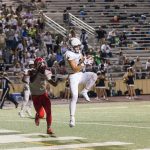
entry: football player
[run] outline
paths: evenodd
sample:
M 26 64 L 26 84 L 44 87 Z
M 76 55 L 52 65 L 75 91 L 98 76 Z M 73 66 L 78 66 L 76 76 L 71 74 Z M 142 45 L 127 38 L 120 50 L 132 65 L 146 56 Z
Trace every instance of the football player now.
M 28 64 L 28 68 L 24 70 L 23 75 L 22 82 L 24 83 L 24 87 L 23 92 L 24 100 L 21 107 L 21 111 L 19 113 L 20 117 L 25 117 L 24 111 L 25 112 L 30 116 L 28 117 L 32 117 L 31 110 L 32 105 L 32 101 L 31 100 L 29 101 L 31 94 L 29 86 L 29 77 L 28 72 L 34 68 L 34 61 L 32 60 L 30 60 Z
M 70 86 L 72 97 L 71 101 L 70 102 L 69 109 L 70 107 L 70 120 L 69 125 L 70 127 L 74 127 L 75 125 L 75 117 L 76 105 L 78 97 L 78 87 L 81 83 L 85 84 L 85 88 L 83 89 L 81 93 L 85 99 L 85 101 L 86 99 L 89 103 L 90 99 L 87 93 L 95 83 L 95 82 L 97 79 L 97 74 L 96 74 L 93 72 L 84 72 L 82 71 L 85 66 L 86 63 L 87 65 L 88 59 L 85 60 L 81 52 L 81 43 L 79 39 L 77 38 L 71 38 L 70 45 L 71 43 L 71 48 L 67 50 L 65 54 L 64 53 L 66 64 L 67 70 L 69 74 L 68 80 L 69 79 Z M 89 62 L 91 62 L 91 58 L 89 58 Z
M 0 109 L 2 109 L 5 101 L 7 97 L 7 101 L 8 100 L 14 103 L 16 108 L 18 108 L 18 104 L 19 104 L 13 96 L 10 96 L 10 92 L 9 94 L 10 90 L 10 86 L 12 86 L 13 91 L 15 91 L 15 89 L 14 85 L 10 79 L 9 78 L 7 73 L 5 72 L 4 71 L 0 78 L 2 83 L 2 90 L 3 88 L 0 104 Z
M 33 69 L 29 71 L 30 81 L 29 85 L 30 85 L 31 94 L 33 102 L 34 107 L 36 112 L 35 119 L 35 123 L 38 127 L 39 126 L 40 116 L 41 109 L 45 108 L 44 109 L 46 114 L 47 128 L 47 134 L 52 135 L 54 134 L 51 127 L 52 121 L 51 104 L 51 102 L 48 96 L 48 93 L 46 87 L 47 83 L 45 82 L 47 81 L 54 86 L 57 86 L 57 82 L 56 82 L 51 79 L 52 75 L 51 71 L 47 69 L 47 66 L 44 59 L 40 57 L 37 57 L 34 61 L 34 69 Z

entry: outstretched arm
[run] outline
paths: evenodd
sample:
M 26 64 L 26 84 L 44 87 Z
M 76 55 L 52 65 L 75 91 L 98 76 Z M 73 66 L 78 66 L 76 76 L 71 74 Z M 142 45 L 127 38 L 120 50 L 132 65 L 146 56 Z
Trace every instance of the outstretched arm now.
M 11 86 L 13 90 L 14 92 L 15 90 L 15 89 L 14 85 L 10 79 L 6 77 L 4 77 L 9 83 Z
M 58 84 L 58 80 L 56 81 L 51 80 L 53 79 L 49 79 L 48 82 L 52 85 L 56 87 Z

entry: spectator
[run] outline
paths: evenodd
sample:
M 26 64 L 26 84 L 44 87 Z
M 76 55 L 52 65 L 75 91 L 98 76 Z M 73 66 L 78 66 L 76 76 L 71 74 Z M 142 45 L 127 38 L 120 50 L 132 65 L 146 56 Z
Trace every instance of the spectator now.
M 145 66 L 146 71 L 150 72 L 150 58 L 149 58 L 146 63 L 146 68 Z
M 22 70 L 21 68 L 21 64 L 18 62 L 17 62 L 14 67 L 13 69 L 14 73 L 14 75 L 19 76 Z
M 105 30 L 104 31 L 100 25 L 97 31 L 96 29 L 96 36 L 97 40 L 100 44 L 101 46 L 105 41 L 105 37 L 107 33 Z
M 102 44 L 101 48 L 102 56 L 105 57 L 112 57 L 111 47 L 107 44 L 109 43 L 104 42 L 106 43 Z
M 46 8 L 46 2 L 43 0 L 38 0 L 37 3 L 37 4 L 39 7 L 40 8 Z
M 83 7 L 80 11 L 80 16 L 83 21 L 85 20 L 85 17 L 86 13 Z
M 131 64 L 130 63 L 129 57 L 128 59 L 125 55 L 124 68 L 125 72 L 129 66 L 130 67 Z
M 70 89 L 69 80 L 67 78 L 65 85 L 65 90 L 64 99 L 67 99 L 68 102 L 70 97 L 71 92 Z
M 136 79 L 139 79 L 141 75 L 142 68 L 142 64 L 139 57 L 137 57 L 133 67 L 134 67 L 136 74 Z
M 125 33 L 126 32 L 121 32 L 121 34 L 119 36 L 119 42 L 120 40 L 119 45 L 120 47 L 125 46 L 127 46 L 127 37 Z
M 124 64 L 125 56 L 124 58 L 123 54 L 121 50 L 119 54 L 118 63 L 119 65 L 123 65 Z
M 69 26 L 69 13 L 67 9 L 65 9 L 63 15 L 63 21 L 67 27 L 68 24 Z
M 95 52 L 93 52 L 93 55 L 94 61 L 97 67 L 101 62 L 101 60 L 100 55 L 99 55 Z
M 63 59 L 63 57 L 60 51 L 59 50 L 56 54 L 56 60 L 59 64 Z
M 43 39 L 44 39 L 44 42 L 46 46 L 47 50 L 47 54 L 48 56 L 51 52 L 52 54 L 53 48 L 52 41 L 52 37 L 50 32 L 46 32 L 46 33 Z
M 82 48 L 83 52 L 89 51 L 88 50 L 88 33 L 87 35 L 86 30 L 82 29 L 81 31 L 80 40 L 83 46 L 83 50 Z
M 70 29 L 69 33 L 68 37 L 69 35 L 69 40 L 74 37 L 76 37 L 76 34 L 75 29 Z
M 136 72 L 141 72 L 142 70 L 142 64 L 140 60 L 140 57 L 137 56 L 134 66 L 133 66 Z
M 107 40 L 111 43 L 109 44 L 114 44 L 115 42 L 115 38 L 117 35 L 116 29 L 114 29 L 108 33 Z
M 0 50 L 4 50 L 6 45 L 6 34 L 2 32 L 4 31 L 1 29 L 0 30 Z
M 130 95 L 129 99 L 133 99 L 137 97 L 136 96 L 134 88 L 134 72 L 132 67 L 129 67 L 127 70 L 127 75 L 126 76 L 128 87 L 129 93 L 129 97 Z
M 97 73 L 98 77 L 96 83 L 96 88 L 97 98 L 95 99 L 100 100 L 101 98 L 101 96 L 104 100 L 108 100 L 107 96 L 105 83 L 106 79 L 105 72 L 103 71 L 98 71 Z
M 43 13 L 40 14 L 42 15 L 38 18 L 37 22 L 40 32 L 43 32 L 45 25 L 45 23 Z
M 113 18 L 114 19 L 109 20 L 113 23 L 119 23 L 120 20 L 118 16 L 115 15 Z

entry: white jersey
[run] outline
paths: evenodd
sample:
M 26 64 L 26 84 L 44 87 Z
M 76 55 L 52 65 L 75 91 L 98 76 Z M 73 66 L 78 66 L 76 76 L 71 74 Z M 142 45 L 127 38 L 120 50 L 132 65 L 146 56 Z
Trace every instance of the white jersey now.
M 74 72 L 71 67 L 69 63 L 68 64 L 68 60 L 74 60 L 78 66 L 80 59 L 82 59 L 82 54 L 80 53 L 76 53 L 72 51 L 68 50 L 67 50 L 64 55 L 66 66 L 68 74 L 69 73 L 74 73 Z
M 26 69 L 23 71 L 24 79 L 27 83 L 29 85 L 30 78 L 28 74 L 28 71 L 31 69 Z

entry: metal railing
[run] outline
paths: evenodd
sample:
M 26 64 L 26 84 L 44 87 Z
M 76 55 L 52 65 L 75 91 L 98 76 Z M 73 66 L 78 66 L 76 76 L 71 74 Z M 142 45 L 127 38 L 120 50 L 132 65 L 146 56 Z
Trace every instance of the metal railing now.
M 54 21 L 46 15 L 44 14 L 43 14 L 45 21 L 46 25 L 47 25 L 53 29 L 57 32 L 61 34 L 62 36 L 66 37 L 67 35 L 67 30 Z
M 94 28 L 90 26 L 86 23 L 81 20 L 73 15 L 74 14 L 69 13 L 69 19 L 70 23 L 71 23 L 76 26 L 80 28 L 81 29 L 83 29 L 87 31 L 90 35 L 95 36 L 95 29 Z
M 67 30 L 63 27 L 57 23 L 49 17 L 44 13 L 43 12 L 43 11 L 39 9 L 37 5 L 35 4 L 36 9 L 39 14 L 43 17 L 44 17 L 44 18 L 46 25 L 54 30 L 58 33 L 65 37 L 67 37 Z

